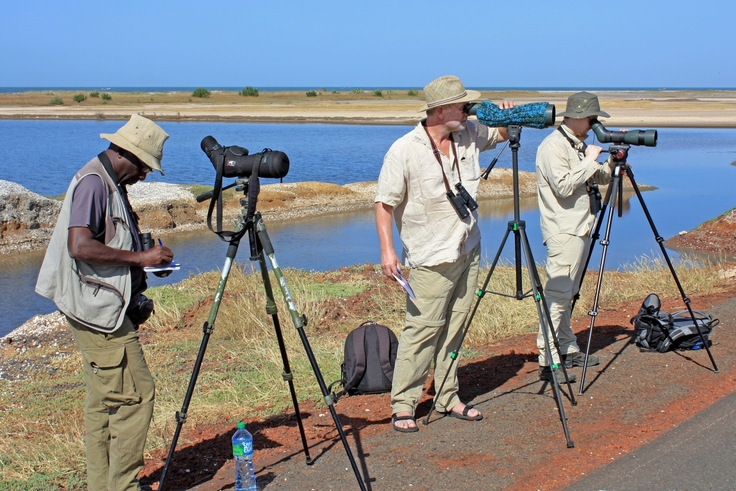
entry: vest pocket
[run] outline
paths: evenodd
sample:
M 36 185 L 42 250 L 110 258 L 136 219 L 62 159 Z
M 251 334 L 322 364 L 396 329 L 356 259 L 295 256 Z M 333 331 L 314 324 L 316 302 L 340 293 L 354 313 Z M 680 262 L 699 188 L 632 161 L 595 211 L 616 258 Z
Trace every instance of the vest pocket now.
M 84 351 L 85 367 L 92 388 L 97 392 L 101 402 L 107 407 L 112 408 L 138 403 L 142 399 L 137 393 L 130 373 L 127 367 L 125 345 L 111 349 L 101 348 L 88 349 Z
M 96 277 L 83 274 L 77 270 L 78 282 L 73 281 L 71 287 L 78 290 L 72 296 L 77 306 L 71 314 L 79 321 L 95 329 L 106 332 L 111 332 L 117 329 L 123 318 L 125 303 L 125 299 L 123 295 L 118 289 Z

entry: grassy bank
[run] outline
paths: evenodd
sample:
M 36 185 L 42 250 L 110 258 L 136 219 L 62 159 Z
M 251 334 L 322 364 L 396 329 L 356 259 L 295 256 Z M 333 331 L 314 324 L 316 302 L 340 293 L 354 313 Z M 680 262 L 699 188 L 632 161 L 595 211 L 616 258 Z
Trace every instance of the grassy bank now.
M 84 489 L 84 424 L 82 410 L 85 389 L 80 371 L 81 359 L 67 329 L 62 327 L 52 336 L 5 348 L 0 359 L 0 371 L 11 376 L 0 380 L 0 489 Z M 246 416 L 250 420 L 290 411 L 289 393 L 281 377 L 283 368 L 270 316 L 266 314 L 261 274 L 251 274 L 248 266 L 233 269 L 210 341 L 179 446 L 187 444 L 187 431 L 218 420 L 233 423 Z M 298 308 L 310 320 L 305 330 L 326 382 L 338 379 L 345 334 L 365 320 L 372 319 L 400 332 L 404 313 L 404 295 L 395 283 L 387 281 L 376 267 L 367 264 L 323 273 L 285 270 L 285 276 Z M 157 383 L 156 407 L 147 445 L 147 457 L 169 447 L 175 424 L 173 415 L 181 406 L 202 336 L 201 326 L 208 316 L 220 274 L 213 272 L 191 277 L 175 285 L 155 288 L 148 292 L 156 302 L 156 316 L 140 330 L 148 363 Z M 463 358 L 491 353 L 488 347 L 493 342 L 536 331 L 536 310 L 530 298 L 522 302 L 490 294 L 483 301 L 464 345 Z M 660 262 L 643 261 L 622 272 L 606 272 L 600 301 L 602 308 L 614 308 L 624 301 L 642 298 L 655 291 L 663 298 L 680 297 L 669 272 Z M 279 291 L 276 299 L 299 400 L 311 400 L 323 407 L 322 398 L 301 343 L 285 308 Z M 723 286 L 715 266 L 694 268 L 686 264 L 678 267 L 678 275 L 687 294 L 713 294 Z M 506 266 L 495 272 L 488 290 L 509 293 L 515 290 L 514 269 Z M 584 316 L 592 302 L 595 272 L 590 272 L 575 315 Z M 528 353 L 537 351 L 531 344 Z

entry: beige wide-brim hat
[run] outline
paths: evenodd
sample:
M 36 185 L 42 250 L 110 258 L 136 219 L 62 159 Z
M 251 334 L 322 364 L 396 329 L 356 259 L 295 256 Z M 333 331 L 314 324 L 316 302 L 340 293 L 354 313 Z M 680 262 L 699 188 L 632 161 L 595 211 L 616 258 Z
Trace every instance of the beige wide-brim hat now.
M 419 110 L 420 112 L 443 105 L 468 102 L 476 101 L 481 98 L 480 92 L 473 90 L 466 90 L 459 78 L 455 76 L 444 76 L 430 82 L 424 89 L 426 105 Z
M 132 153 L 148 166 L 164 175 L 161 164 L 161 160 L 163 156 L 163 148 L 165 141 L 170 137 L 162 128 L 152 121 L 144 117 L 137 114 L 133 114 L 127 123 L 113 134 L 100 134 L 100 137 L 109 141 L 121 148 Z
M 593 116 L 610 117 L 609 114 L 601 110 L 598 98 L 596 95 L 588 92 L 580 92 L 572 95 L 568 98 L 566 110 L 556 116 L 561 117 L 568 117 L 574 119 L 581 119 Z

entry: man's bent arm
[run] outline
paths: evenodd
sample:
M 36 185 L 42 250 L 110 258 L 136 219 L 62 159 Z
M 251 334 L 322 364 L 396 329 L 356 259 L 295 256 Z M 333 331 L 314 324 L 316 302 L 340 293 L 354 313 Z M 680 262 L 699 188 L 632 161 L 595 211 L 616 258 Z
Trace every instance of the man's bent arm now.
M 393 231 L 393 207 L 381 202 L 375 203 L 376 213 L 376 222 L 381 253 L 381 267 L 384 274 L 392 279 L 394 274 L 398 274 L 401 266 L 400 261 L 394 250 L 392 233 Z
M 67 246 L 71 257 L 89 264 L 116 266 L 156 266 L 168 264 L 172 261 L 174 256 L 172 251 L 166 247 L 157 246 L 142 252 L 120 250 L 109 247 L 95 239 L 91 230 L 85 227 L 71 227 L 69 230 Z

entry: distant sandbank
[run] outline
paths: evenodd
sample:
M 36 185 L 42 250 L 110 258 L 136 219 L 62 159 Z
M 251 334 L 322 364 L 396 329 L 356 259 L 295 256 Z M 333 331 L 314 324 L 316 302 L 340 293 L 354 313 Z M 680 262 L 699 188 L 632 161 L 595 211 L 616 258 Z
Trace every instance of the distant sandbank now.
M 40 91 L 32 92 L 0 94 L 0 119 L 65 119 L 126 120 L 133 112 L 161 121 L 206 121 L 229 122 L 413 125 L 424 115 L 417 110 L 422 106 L 423 95 L 421 90 L 410 96 L 404 91 L 382 91 L 380 96 L 368 91 L 357 93 L 335 93 L 316 91 L 314 96 L 308 96 L 303 92 L 263 92 L 257 97 L 242 97 L 235 92 L 213 91 L 209 98 L 197 98 L 182 92 L 111 92 L 109 100 L 76 91 Z M 736 128 L 736 91 L 721 90 L 703 91 L 658 91 L 597 91 L 603 109 L 612 115 L 603 123 L 611 127 L 643 128 L 648 127 L 695 127 Z M 563 111 L 570 91 L 483 91 L 482 98 L 493 101 L 512 100 L 518 104 L 545 101 L 555 105 L 558 113 Z M 73 99 L 81 93 L 86 99 L 77 103 Z

